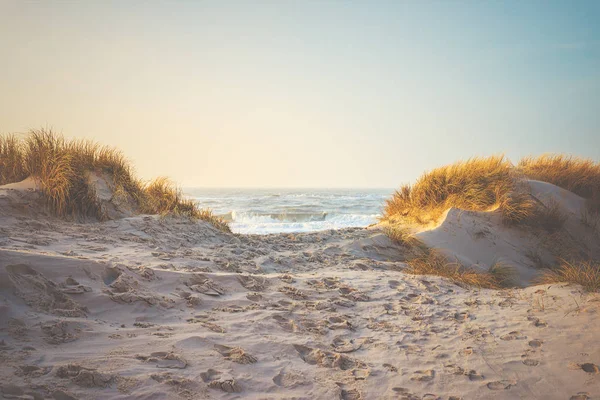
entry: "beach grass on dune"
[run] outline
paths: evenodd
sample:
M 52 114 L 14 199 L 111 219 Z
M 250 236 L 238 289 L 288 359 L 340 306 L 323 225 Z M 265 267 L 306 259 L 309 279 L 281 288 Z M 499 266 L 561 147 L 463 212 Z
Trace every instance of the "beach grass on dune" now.
M 24 158 L 23 143 L 14 135 L 0 135 L 0 185 L 21 181 L 27 177 L 27 173 L 25 169 Z
M 35 179 L 39 186 L 50 210 L 58 216 L 83 216 L 92 217 L 102 220 L 107 218 L 102 205 L 95 193 L 95 187 L 89 178 L 93 173 L 109 177 L 114 191 L 113 197 L 127 203 L 140 213 L 167 215 L 179 215 L 207 221 L 223 231 L 230 232 L 228 224 L 215 216 L 208 210 L 201 210 L 194 201 L 183 196 L 182 191 L 166 178 L 158 178 L 146 184 L 136 177 L 128 160 L 119 150 L 87 140 L 67 140 L 61 135 L 47 129 L 32 130 L 22 138 L 12 135 L 0 135 L 0 185 L 17 182 L 29 177 Z
M 574 192 L 586 199 L 592 212 L 600 212 L 600 164 L 587 159 L 558 154 L 524 158 L 515 166 L 503 156 L 479 157 L 437 168 L 424 174 L 413 184 L 402 185 L 386 202 L 382 220 L 392 223 L 426 225 L 437 222 L 450 207 L 473 211 L 484 211 L 499 209 L 506 224 L 527 223 L 536 227 L 544 217 L 551 224 L 555 222 L 560 225 L 560 216 L 550 207 L 543 207 L 521 188 L 523 178 L 545 181 Z
M 415 183 L 401 186 L 386 202 L 381 223 L 385 233 L 394 241 L 421 251 L 426 247 L 414 239 L 411 232 L 440 222 L 446 211 L 452 207 L 472 211 L 488 211 L 497 210 L 501 213 L 503 224 L 510 226 L 519 225 L 527 227 L 550 239 L 561 236 L 567 217 L 556 202 L 545 204 L 531 196 L 525 183 L 526 179 L 545 181 L 571 191 L 586 199 L 588 208 L 581 218 L 583 224 L 596 230 L 600 209 L 600 164 L 587 159 L 562 155 L 546 155 L 535 158 L 531 157 L 522 159 L 516 166 L 502 156 L 493 156 L 485 158 L 474 158 L 438 168 L 423 174 Z M 449 261 L 432 250 L 427 250 L 407 261 L 409 273 L 438 275 L 446 277 L 458 283 L 482 287 L 502 287 L 510 284 L 511 271 L 507 266 L 495 265 L 487 272 L 483 273 Z M 561 279 L 573 282 L 583 277 L 594 278 L 598 268 L 585 264 L 564 264 L 561 270 L 552 270 L 545 279 Z M 571 255 L 573 248 L 563 240 L 550 240 L 556 244 L 555 250 L 565 255 Z
M 536 157 L 528 157 L 521 159 L 517 166 L 518 170 L 529 178 L 551 183 L 577 194 L 583 198 L 600 200 L 600 169 L 600 164 L 589 159 L 558 154 L 549 154 Z M 600 207 L 600 201 L 596 203 Z
M 466 267 L 458 262 L 450 262 L 447 257 L 434 250 L 426 250 L 421 255 L 407 261 L 408 266 L 404 271 L 407 273 L 417 275 L 434 275 L 444 277 L 461 286 L 472 286 L 482 288 L 498 289 L 510 285 L 513 273 L 511 268 L 500 264 L 495 265 L 486 272 L 477 271 L 472 268 Z
M 522 211 L 531 208 L 526 198 L 513 195 L 516 183 L 514 169 L 511 163 L 502 156 L 493 156 L 485 158 L 474 158 L 435 169 L 424 174 L 413 184 L 407 184 L 400 187 L 385 204 L 383 219 L 392 222 L 403 222 L 424 225 L 437 222 L 447 209 L 454 207 L 465 210 L 484 211 L 500 207 L 507 210 L 505 217 L 507 221 L 516 222 L 529 216 Z
M 586 291 L 595 292 L 600 291 L 600 264 L 592 261 L 576 262 L 571 262 L 563 261 L 561 265 L 555 269 L 549 269 L 540 277 L 539 282 L 545 284 L 567 282 L 581 285 Z

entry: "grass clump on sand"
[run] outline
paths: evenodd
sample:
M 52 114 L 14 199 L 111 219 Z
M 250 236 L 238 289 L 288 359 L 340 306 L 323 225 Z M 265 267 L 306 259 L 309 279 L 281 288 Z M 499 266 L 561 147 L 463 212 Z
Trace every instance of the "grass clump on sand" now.
M 180 189 L 175 186 L 168 178 L 163 177 L 159 177 L 144 186 L 144 201 L 142 207 L 143 212 L 165 215 L 171 214 L 188 216 L 189 217 L 204 220 L 223 231 L 230 232 L 229 225 L 221 218 L 214 215 L 210 209 L 199 209 L 198 204 L 193 200 L 184 197 Z
M 426 250 L 419 256 L 411 259 L 407 261 L 408 268 L 404 272 L 417 275 L 435 275 L 447 278 L 459 286 L 473 286 L 481 288 L 499 289 L 500 288 L 510 286 L 512 282 L 513 270 L 511 267 L 503 265 L 497 263 L 486 272 L 480 272 L 464 266 L 458 262 L 451 262 L 443 255 L 433 250 Z
M 16 136 L 12 135 L 0 136 L 0 185 L 21 181 L 27 177 L 27 174 L 24 167 L 23 155 L 23 144 Z
M 193 200 L 186 199 L 178 188 L 165 178 L 159 178 L 146 184 L 136 178 L 128 161 L 119 150 L 86 140 L 67 140 L 49 129 L 31 130 L 24 138 L 20 139 L 13 135 L 0 136 L 0 185 L 17 182 L 31 176 L 39 185 L 50 210 L 58 216 L 87 216 L 103 220 L 108 218 L 104 206 L 97 196 L 94 176 L 108 177 L 112 192 L 111 201 L 119 201 L 139 213 L 158 214 L 165 215 L 170 214 L 186 216 L 207 221 L 223 231 L 230 231 L 227 224 L 208 210 L 201 210 Z
M 441 167 L 425 173 L 412 185 L 408 184 L 401 186 L 386 202 L 382 220 L 392 223 L 427 225 L 438 222 L 445 212 L 452 207 L 472 211 L 487 211 L 499 208 L 506 224 L 528 223 L 533 226 L 540 226 L 543 218 L 549 221 L 541 225 L 554 229 L 553 225 L 561 225 L 561 218 L 555 206 L 542 207 L 522 187 L 522 178 L 544 181 L 571 191 L 587 200 L 590 212 L 600 213 L 600 164 L 588 159 L 558 154 L 523 158 L 516 167 L 503 156 L 494 156 L 482 158 L 475 158 Z
M 539 280 L 539 283 L 547 284 L 554 283 L 567 282 L 581 285 L 586 291 L 595 292 L 600 291 L 600 266 L 597 262 L 587 261 L 578 263 L 563 261 L 562 265 L 555 269 L 549 269 L 543 274 Z
M 529 217 L 535 208 L 535 204 L 527 197 L 518 195 L 516 190 L 517 182 L 512 164 L 502 156 L 493 156 L 485 158 L 474 158 L 435 169 L 424 174 L 412 185 L 404 185 L 392 195 L 391 199 L 386 201 L 384 211 L 383 220 L 393 223 L 398 222 L 425 225 L 437 222 L 445 212 L 452 207 L 474 211 L 485 211 L 497 208 L 502 209 L 504 218 L 508 223 L 518 222 Z
M 557 154 L 550 154 L 537 157 L 527 157 L 522 159 L 517 166 L 518 170 L 531 179 L 547 182 L 563 188 L 572 192 L 584 198 L 598 200 L 596 204 L 598 206 L 597 210 L 600 211 L 600 164 L 588 159 Z

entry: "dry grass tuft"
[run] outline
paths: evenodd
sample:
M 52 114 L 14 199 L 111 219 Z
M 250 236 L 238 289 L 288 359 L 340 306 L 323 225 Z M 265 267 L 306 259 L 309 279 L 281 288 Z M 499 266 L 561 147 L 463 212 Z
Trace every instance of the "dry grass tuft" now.
M 417 275 L 435 275 L 445 277 L 460 286 L 473 286 L 483 288 L 497 289 L 503 287 L 508 286 L 511 280 L 513 272 L 511 268 L 499 264 L 491 268 L 489 272 L 485 273 L 479 272 L 471 268 L 467 268 L 463 266 L 458 262 L 450 262 L 446 257 L 435 251 L 430 250 L 423 253 L 423 255 L 407 261 L 408 267 L 404 272 Z
M 545 284 L 567 282 L 581 285 L 586 291 L 595 292 L 600 290 L 600 264 L 591 261 L 581 262 L 577 264 L 563 261 L 562 265 L 556 269 L 548 270 L 541 276 L 539 283 Z
M 167 178 L 159 178 L 145 185 L 136 178 L 129 162 L 121 152 L 114 148 L 100 145 L 89 140 L 77 140 L 67 141 L 60 135 L 50 130 L 42 129 L 31 131 L 22 141 L 12 135 L 0 136 L 0 185 L 18 182 L 30 176 L 40 184 L 41 190 L 51 211 L 60 216 L 85 216 L 106 219 L 106 214 L 95 193 L 95 187 L 90 178 L 95 174 L 109 177 L 114 199 L 119 199 L 133 206 L 138 212 L 164 215 L 171 214 L 186 216 L 207 221 L 223 231 L 230 231 L 227 224 L 208 210 L 200 210 L 195 202 L 184 197 L 181 192 Z
M 174 186 L 172 182 L 167 177 L 159 177 L 145 185 L 144 190 L 145 196 L 143 204 L 143 211 L 147 213 L 165 215 L 170 214 L 183 215 L 193 217 L 197 211 L 195 203 L 191 200 L 184 198 L 181 190 Z
M 493 156 L 485 158 L 474 158 L 432 170 L 419 178 L 414 185 L 405 185 L 395 192 L 385 205 L 383 220 L 394 222 L 413 223 L 424 225 L 437 222 L 446 210 L 452 207 L 474 211 L 485 211 L 500 207 L 508 211 L 503 214 L 506 221 L 518 221 L 527 217 L 527 213 L 523 215 L 525 210 L 531 208 L 529 200 L 522 196 L 517 196 L 515 192 L 516 182 L 514 169 L 511 163 L 502 156 Z
M 23 156 L 23 144 L 15 135 L 7 135 L 5 136 L 0 136 L 0 185 L 21 181 L 27 177 L 27 173 L 25 170 Z
M 519 187 L 516 184 L 514 190 L 499 197 L 499 202 L 498 207 L 502 213 L 502 220 L 505 225 L 509 226 L 530 223 L 535 219 L 541 205 L 536 201 L 525 191 L 520 191 Z
M 518 164 L 517 168 L 528 178 L 548 182 L 577 194 L 587 199 L 600 199 L 600 164 L 592 160 L 588 159 L 557 154 L 550 154 L 537 157 L 527 157 L 522 159 Z M 596 210 L 600 210 L 600 201 L 595 201 Z
M 385 224 L 382 229 L 384 233 L 394 242 L 399 244 L 409 249 L 424 249 L 425 247 L 421 240 L 416 237 L 413 232 L 409 227 L 398 224 Z

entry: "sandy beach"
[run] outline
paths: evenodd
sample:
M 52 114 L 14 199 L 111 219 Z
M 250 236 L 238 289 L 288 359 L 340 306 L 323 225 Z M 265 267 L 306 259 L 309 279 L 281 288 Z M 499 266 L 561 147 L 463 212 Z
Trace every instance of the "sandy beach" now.
M 35 399 L 179 399 L 516 399 L 592 399 L 600 397 L 600 348 L 596 345 L 600 324 L 600 294 L 585 293 L 578 285 L 557 284 L 498 290 L 461 287 L 439 277 L 404 274 L 406 249 L 392 242 L 376 228 L 258 236 L 223 233 L 206 222 L 174 217 L 139 216 L 89 223 L 68 222 L 46 215 L 32 186 L 16 185 L 0 188 L 0 380 L 4 398 Z

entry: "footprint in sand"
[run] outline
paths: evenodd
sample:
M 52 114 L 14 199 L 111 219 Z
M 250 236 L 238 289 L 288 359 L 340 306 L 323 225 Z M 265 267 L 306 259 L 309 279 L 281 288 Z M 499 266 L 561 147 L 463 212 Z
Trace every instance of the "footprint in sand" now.
M 25 264 L 19 264 L 15 265 L 9 265 L 5 267 L 8 274 L 8 278 L 15 289 L 15 293 L 27 303 L 31 307 L 37 311 L 68 317 L 84 317 L 87 310 L 64 293 L 56 283 L 48 279 L 42 274 Z
M 302 385 L 306 384 L 307 382 L 301 372 L 292 370 L 288 371 L 282 369 L 277 375 L 273 377 L 273 382 L 278 386 L 288 388 L 290 389 Z
M 292 276 L 288 274 L 284 274 L 279 277 L 280 280 L 286 283 L 290 284 L 294 282 L 296 282 L 295 281 Z
M 484 379 L 484 376 L 478 373 L 474 370 L 471 370 L 467 371 L 461 367 L 453 364 L 448 364 L 444 366 L 446 370 L 445 372 L 448 373 L 455 375 L 464 375 L 468 377 L 470 381 L 479 381 Z
M 238 276 L 238 280 L 245 289 L 250 290 L 255 292 L 259 292 L 265 290 L 268 284 L 267 278 L 251 276 L 241 275 Z
M 395 289 L 400 285 L 400 282 L 396 280 L 389 280 L 388 283 L 390 288 Z
M 470 315 L 468 312 L 464 311 L 462 312 L 456 312 L 453 317 L 455 321 L 462 322 L 469 320 L 470 319 Z
M 530 347 L 535 348 L 540 348 L 542 346 L 543 342 L 544 341 L 539 340 L 535 339 L 537 340 L 532 340 L 528 343 Z
M 404 400 L 421 399 L 421 397 L 416 394 L 412 393 L 409 389 L 402 387 L 393 387 L 392 390 L 394 392 L 401 396 L 400 399 Z
M 343 336 L 336 336 L 333 340 L 331 345 L 336 352 L 341 353 L 348 353 L 353 352 L 361 348 L 363 343 L 363 340 L 350 339 Z
M 300 290 L 290 286 L 285 286 L 277 290 L 280 292 L 295 300 L 303 300 L 308 298 L 308 296 Z
M 356 389 L 342 389 L 340 395 L 342 400 L 362 400 L 363 398 L 360 392 Z
M 435 377 L 435 371 L 433 370 L 423 370 L 425 371 L 418 370 L 420 371 L 415 371 L 413 376 L 410 379 L 414 381 L 427 382 L 432 381 Z
M 591 363 L 584 363 L 582 364 L 578 364 L 578 367 L 589 374 L 599 374 L 600 372 L 600 368 L 598 365 Z
M 491 390 L 507 390 L 511 388 L 516 385 L 516 381 L 510 380 L 501 380 L 503 381 L 499 381 L 489 382 L 486 386 Z
M 328 320 L 330 324 L 329 327 L 330 330 L 345 329 L 353 331 L 355 330 L 355 328 L 352 324 L 352 323 L 345 319 L 341 317 L 337 316 L 333 316 L 328 319 Z
M 293 319 L 288 319 L 281 315 L 274 315 L 272 318 L 278 323 L 280 327 L 289 332 L 296 332 L 300 331 L 300 329 Z
M 225 289 L 215 282 L 203 274 L 193 274 L 189 280 L 186 284 L 190 289 L 203 294 L 217 297 L 225 294 Z
M 338 290 L 341 295 L 346 298 L 353 301 L 362 302 L 367 302 L 371 299 L 370 298 L 367 294 L 361 292 L 349 286 L 343 286 L 338 289 Z
M 233 379 L 229 379 L 225 380 L 216 380 L 209 383 L 208 386 L 213 389 L 219 389 L 225 392 L 230 393 L 238 393 L 242 391 L 241 386 Z
M 513 331 L 509 333 L 500 337 L 501 340 L 507 341 L 518 340 L 522 340 L 527 339 L 527 336 L 522 334 L 518 331 Z
M 543 328 L 548 326 L 548 324 L 544 321 L 538 318 L 533 316 L 529 316 L 527 319 L 532 322 L 532 324 L 536 327 L 538 327 Z
M 230 347 L 228 346 L 215 344 L 213 348 L 228 360 L 241 364 L 251 364 L 257 362 L 257 359 L 253 356 L 245 352 L 242 348 L 238 347 Z
M 70 379 L 71 381 L 79 386 L 91 388 L 94 387 L 102 387 L 102 388 L 110 386 L 116 378 L 112 375 L 100 372 L 92 368 L 86 368 L 76 364 L 70 364 L 61 366 L 57 369 L 56 376 L 63 379 Z
M 350 308 L 355 306 L 355 302 L 351 300 L 342 298 L 336 298 L 338 299 L 334 299 L 333 302 L 334 304 L 341 307 Z
M 506 299 L 498 303 L 499 306 L 503 308 L 505 308 L 512 307 L 512 306 L 514 303 L 515 302 L 509 299 Z
M 207 371 L 200 373 L 200 376 L 202 380 L 206 383 L 210 382 L 219 378 L 221 374 L 221 372 L 217 370 L 212 369 L 208 369 Z
M 329 368 L 338 368 L 342 370 L 367 369 L 366 364 L 361 361 L 351 358 L 342 354 L 320 350 L 301 345 L 294 345 L 294 347 L 304 362 L 311 365 L 316 365 Z
M 15 375 L 33 378 L 39 377 L 47 374 L 51 371 L 52 367 L 40 367 L 33 365 L 23 365 L 19 366 L 17 371 L 15 371 Z
M 470 370 L 466 375 L 467 375 L 470 381 L 480 381 L 485 379 L 484 375 L 483 375 L 479 373 L 474 370 Z
M 570 400 L 590 400 L 591 398 L 589 393 L 587 392 L 580 392 L 575 395 L 571 395 Z
M 436 293 L 440 291 L 439 287 L 433 283 L 429 281 L 425 280 L 421 280 L 421 282 L 425 287 L 428 292 L 432 293 Z
M 537 366 L 541 363 L 537 360 L 526 358 L 522 361 L 524 365 L 532 367 Z
M 232 378 L 221 378 L 222 372 L 211 368 L 206 371 L 200 373 L 200 377 L 204 383 L 208 384 L 208 387 L 212 389 L 219 389 L 227 393 L 239 393 L 242 391 L 242 387 Z
M 473 354 L 474 352 L 473 348 L 471 347 L 467 347 L 458 352 L 462 356 L 469 356 Z
M 263 296 L 262 295 L 258 293 L 252 292 L 253 293 L 248 293 L 246 296 L 247 299 L 254 302 L 258 302 L 262 300 L 263 298 Z
M 44 339 L 47 343 L 54 344 L 60 344 L 74 341 L 78 339 L 81 329 L 79 324 L 62 320 L 60 321 L 51 321 L 41 325 L 41 329 L 44 335 Z
M 188 366 L 187 361 L 177 354 L 172 352 L 152 352 L 149 356 L 139 355 L 136 356 L 137 359 L 143 361 L 150 363 L 154 363 L 157 368 L 180 369 L 184 369 Z
M 336 312 L 337 310 L 335 306 L 331 302 L 327 301 L 306 301 L 305 303 L 305 307 L 309 310 L 316 310 L 323 311 Z
M 302 329 L 308 332 L 313 333 L 320 335 L 326 335 L 328 331 L 330 324 L 328 320 L 315 320 L 307 318 L 302 318 L 300 321 L 300 325 Z
M 90 292 L 92 291 L 91 287 L 82 285 L 72 277 L 67 277 L 64 283 L 61 283 L 59 286 L 61 287 L 61 291 L 66 294 L 81 294 L 86 292 Z
M 197 323 L 201 324 L 200 325 L 210 330 L 211 331 L 218 333 L 226 333 L 226 329 L 216 324 L 209 322 L 201 321 Z

